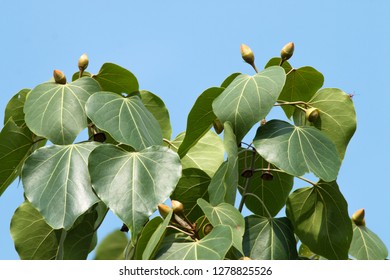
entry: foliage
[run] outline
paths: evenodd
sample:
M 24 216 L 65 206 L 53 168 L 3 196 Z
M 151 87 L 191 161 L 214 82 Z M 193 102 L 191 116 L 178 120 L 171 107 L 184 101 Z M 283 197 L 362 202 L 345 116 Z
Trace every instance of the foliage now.
M 79 70 L 68 84 L 61 70 L 54 70 L 54 78 L 31 89 L 23 89 L 12 97 L 5 109 L 4 126 L 0 134 L 0 196 L 18 176 L 23 184 L 25 200 L 16 210 L 9 227 L 20 259 L 85 259 L 96 248 L 95 259 L 239 259 L 245 257 L 253 259 L 386 259 L 388 251 L 378 236 L 365 226 L 362 210 L 351 219 L 348 214 L 348 206 L 337 183 L 338 174 L 350 140 L 356 130 L 356 118 L 353 102 L 348 94 L 337 88 L 322 88 L 324 77 L 320 72 L 309 66 L 293 68 L 288 61 L 294 50 L 293 42 L 283 48 L 281 58 L 271 58 L 263 70 L 259 71 L 254 63 L 254 56 L 248 45 L 241 46 L 243 59 L 255 69 L 255 75 L 233 73 L 218 86 L 207 89 L 198 97 L 188 115 L 186 130 L 172 139 L 172 131 L 168 109 L 158 96 L 146 90 L 140 90 L 136 76 L 127 69 L 112 63 L 104 63 L 96 75 L 84 71 L 88 65 L 88 57 L 84 54 L 79 61 Z M 96 233 L 109 210 L 123 221 L 122 227 L 99 242 Z M 265 120 L 275 106 L 281 106 L 286 116 L 284 120 Z M 306 182 L 307 187 L 293 187 L 297 179 Z M 308 173 L 317 178 L 315 182 L 304 177 Z M 248 134 L 253 128 L 257 129 L 254 135 Z

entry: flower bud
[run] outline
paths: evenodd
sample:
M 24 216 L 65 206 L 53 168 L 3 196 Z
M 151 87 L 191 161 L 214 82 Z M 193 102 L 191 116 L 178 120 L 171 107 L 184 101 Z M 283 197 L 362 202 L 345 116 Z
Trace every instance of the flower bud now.
M 218 118 L 213 121 L 213 126 L 216 133 L 218 134 L 222 133 L 222 132 L 224 128 L 224 127 L 220 120 Z
M 285 61 L 292 57 L 292 56 L 294 52 L 294 44 L 293 42 L 289 42 L 283 47 L 281 51 L 281 55 L 282 61 Z
M 81 55 L 78 61 L 78 67 L 81 72 L 82 72 L 88 67 L 89 61 L 88 56 L 84 53 L 85 54 Z
M 312 107 L 306 110 L 306 120 L 308 120 L 310 122 L 314 122 L 318 119 L 319 115 L 319 110 L 316 108 Z
M 59 70 L 54 70 L 53 72 L 53 76 L 56 83 L 59 84 L 66 84 L 66 78 L 63 72 Z
M 253 176 L 254 172 L 254 170 L 252 169 L 244 169 L 241 174 L 241 176 L 245 178 L 249 178 Z
M 174 213 L 179 214 L 183 213 L 184 209 L 184 207 L 182 203 L 176 200 L 171 200 L 172 208 Z
M 244 61 L 251 65 L 253 65 L 255 60 L 254 55 L 252 51 L 247 45 L 243 44 L 242 43 L 240 47 L 241 55 Z
M 163 218 L 168 217 L 166 216 L 170 213 L 171 209 L 170 207 L 164 204 L 158 204 L 158 210 L 160 214 Z
M 358 210 L 352 215 L 352 221 L 358 226 L 364 226 L 366 225 L 365 218 L 365 211 L 363 208 Z
M 212 231 L 213 227 L 211 224 L 206 224 L 203 228 L 203 234 L 206 236 L 207 235 Z
M 261 179 L 265 181 L 269 181 L 273 180 L 273 174 L 269 171 L 264 171 L 261 176 Z

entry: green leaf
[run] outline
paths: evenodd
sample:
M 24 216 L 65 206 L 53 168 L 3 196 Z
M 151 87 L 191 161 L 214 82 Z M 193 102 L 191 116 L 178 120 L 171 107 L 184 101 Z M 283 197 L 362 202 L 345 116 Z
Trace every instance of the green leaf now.
M 298 127 L 290 124 L 284 121 L 276 120 L 271 120 L 259 128 L 254 139 L 253 144 L 259 154 L 267 161 L 271 163 L 287 173 L 296 176 L 300 176 L 308 172 L 312 172 L 318 177 L 325 181 L 329 182 L 335 180 L 337 177 L 341 162 L 334 144 L 331 140 L 320 131 L 312 127 L 304 126 Z
M 162 133 L 159 123 L 144 105 L 139 96 L 124 97 L 111 92 L 97 92 L 91 96 L 86 104 L 86 111 L 88 116 L 99 129 L 106 131 L 117 141 L 131 146 L 138 150 L 154 145 L 162 145 Z
M 296 235 L 309 247 L 311 251 L 328 259 L 348 259 L 348 252 L 352 238 L 352 228 L 351 221 L 348 215 L 347 203 L 342 195 L 336 182 L 332 182 L 328 183 L 321 181 L 312 187 L 300 188 L 292 193 L 289 198 L 286 205 L 286 212 L 287 216 L 294 225 Z
M 322 86 L 324 82 L 324 78 L 322 74 L 315 69 L 309 66 L 305 66 L 297 69 L 292 69 L 290 73 L 287 75 L 286 82 L 282 91 L 278 99 L 289 102 L 298 101 L 309 101 L 312 97 Z M 282 107 L 287 117 L 290 119 L 294 112 L 294 107 L 289 105 Z
M 232 232 L 230 227 L 225 225 L 218 225 L 206 236 L 199 241 L 193 241 L 186 239 L 181 242 L 174 242 L 177 241 L 181 241 L 174 237 L 173 242 L 164 242 L 157 253 L 157 259 L 160 260 L 223 260 L 226 254 L 232 245 Z
M 243 73 L 233 73 L 226 78 L 222 83 L 220 87 L 223 88 L 225 88 L 229 86 L 235 79 L 237 77 Z
M 118 65 L 111 63 L 106 63 L 102 65 L 102 66 L 98 74 L 91 76 L 97 81 L 98 81 L 103 91 L 107 91 L 112 92 L 119 94 L 125 93 L 130 94 L 139 90 L 138 82 L 136 78 L 133 73 L 126 69 Z
M 95 260 L 124 260 L 124 251 L 127 244 L 128 243 L 128 239 L 125 233 L 118 230 L 115 230 L 106 236 L 101 242 L 98 246 L 96 250 Z
M 98 201 L 98 199 L 92 189 L 87 167 L 88 157 L 90 153 L 98 144 L 95 142 L 87 142 L 85 143 L 68 145 L 66 146 L 53 146 L 41 148 L 28 157 L 24 164 L 21 176 L 26 196 L 32 204 L 42 215 L 48 224 L 55 229 L 63 228 L 67 230 L 71 228 L 77 218 Z
M 309 247 L 302 243 L 301 244 L 299 248 L 299 252 L 298 253 L 300 258 L 305 258 L 313 260 L 317 260 L 321 258 L 322 257 L 312 252 L 309 248 Z
M 294 181 L 294 177 L 283 172 L 270 171 L 273 177 L 272 180 L 266 180 L 262 179 L 263 171 L 252 171 L 251 167 L 253 155 L 255 158 L 253 165 L 253 170 L 260 170 L 275 169 L 275 166 L 271 165 L 260 156 L 259 154 L 252 150 L 241 150 L 239 154 L 239 166 L 238 168 L 242 174 L 249 172 L 253 173 L 252 177 L 248 178 L 241 176 L 239 178 L 239 185 L 243 188 L 246 186 L 246 192 L 245 204 L 248 209 L 255 214 L 266 217 L 272 216 L 273 217 L 277 215 L 281 209 L 285 206 L 287 198 L 292 189 Z M 242 195 L 243 193 L 243 189 L 239 188 Z
M 71 144 L 82 130 L 87 127 L 87 117 L 85 113 L 85 104 L 90 95 L 100 90 L 99 84 L 91 78 L 86 77 L 64 85 L 51 82 L 41 84 L 34 88 L 28 95 L 24 106 L 25 120 L 27 125 L 34 134 L 49 139 L 52 143 L 62 145 Z
M 166 233 L 167 229 L 172 217 L 172 211 L 170 211 L 168 215 L 165 218 L 162 223 L 161 222 L 151 236 L 148 242 L 142 255 L 142 259 L 144 260 L 148 260 L 153 259 Z
M 375 233 L 365 226 L 358 226 L 352 223 L 353 232 L 353 236 L 349 252 L 350 255 L 359 260 L 382 260 L 386 259 L 388 255 L 388 251 L 385 244 L 383 242 Z
M 188 116 L 186 132 L 183 141 L 178 150 L 178 154 L 182 159 L 186 154 L 210 129 L 214 120 L 216 119 L 212 106 L 212 102 L 223 92 L 223 88 L 214 87 L 208 89 L 201 94 L 197 99 Z
M 340 159 L 343 159 L 349 142 L 356 130 L 356 115 L 353 103 L 349 95 L 339 89 L 333 88 L 326 88 L 318 91 L 307 104 L 320 110 L 319 116 L 315 122 L 311 123 L 305 120 L 305 114 L 301 109 L 296 109 L 294 116 L 294 121 L 297 122 L 304 120 L 303 123 L 306 125 L 312 125 L 323 132 L 326 135 L 335 143 Z
M 224 197 L 224 201 L 233 205 L 234 205 L 236 198 L 238 182 L 238 146 L 236 141 L 236 137 L 233 131 L 233 128 L 230 122 L 224 122 L 224 148 L 227 154 L 227 163 L 228 167 L 227 172 L 224 178 L 224 190 L 225 188 Z
M 216 206 L 213 206 L 209 203 L 203 199 L 198 199 L 198 204 L 211 224 L 215 227 L 219 225 L 225 225 L 229 226 L 232 230 L 233 246 L 241 252 L 243 252 L 242 250 L 243 237 L 245 229 L 245 223 L 244 219 L 242 215 L 235 207 L 230 204 L 226 203 L 222 203 Z
M 23 109 L 27 94 L 32 90 L 29 89 L 23 89 L 20 91 L 15 95 L 11 98 L 6 107 L 4 117 L 4 124 L 6 124 L 8 120 L 12 117 L 12 118 L 16 125 L 21 126 L 25 125 L 25 121 Z
M 271 58 L 267 63 L 264 68 L 268 68 L 272 66 L 280 66 L 281 61 L 281 57 L 273 57 L 275 58 Z M 284 68 L 286 74 L 292 70 L 292 67 L 288 61 L 284 61 L 284 62 L 281 67 Z
M 58 249 L 58 242 L 56 232 L 53 228 L 48 225 L 38 211 L 27 201 L 24 201 L 16 210 L 11 221 L 10 232 L 15 244 L 15 248 L 22 260 L 52 260 L 56 258 Z
M 163 219 L 159 216 L 157 216 L 147 222 L 145 226 L 143 228 L 137 241 L 136 246 L 135 259 L 138 260 L 142 260 L 142 256 L 149 241 L 154 232 L 156 231 L 159 226 L 163 221 Z
M 297 258 L 296 242 L 293 227 L 290 221 L 286 217 L 278 218 L 268 218 L 255 215 L 252 215 L 245 218 L 245 232 L 243 244 L 245 255 L 250 257 L 251 259 L 270 260 L 289 260 Z
M 30 153 L 33 147 L 33 136 L 30 130 L 26 127 L 18 127 L 15 123 L 11 117 L 7 122 L 3 128 L 0 133 L 0 195 L 4 192 L 11 183 L 19 176 L 20 170 L 25 160 Z
M 79 74 L 80 72 L 79 71 L 75 72 L 72 76 L 72 82 L 78 80 L 76 79 L 80 79 Z M 82 74 L 82 77 L 80 78 L 85 77 L 92 77 L 92 74 L 86 71 L 85 70 Z
M 89 169 L 93 187 L 100 198 L 129 228 L 132 234 L 132 240 L 134 240 L 151 214 L 156 211 L 158 204 L 167 200 L 173 191 L 181 176 L 181 167 L 180 160 L 177 154 L 165 147 L 159 146 L 155 146 L 149 147 L 139 152 L 128 152 L 110 144 L 105 144 L 96 148 L 89 157 Z
M 241 142 L 243 138 L 252 127 L 256 123 L 265 117 L 273 107 L 283 87 L 286 77 L 284 70 L 281 67 L 276 66 L 268 68 L 253 76 L 244 74 L 237 76 L 231 84 L 213 101 L 213 111 L 222 123 L 230 120 L 237 138 L 237 142 Z
M 171 199 L 177 200 L 181 202 L 184 206 L 184 211 L 189 220 L 195 220 L 203 214 L 197 203 L 198 198 L 202 198 L 208 201 L 208 186 L 211 180 L 211 178 L 202 170 L 194 168 L 190 168 L 182 170 L 182 176 L 179 181 L 174 191 L 171 196 Z
M 162 136 L 166 139 L 171 139 L 172 130 L 171 126 L 169 113 L 162 99 L 161 99 L 156 95 L 150 92 L 145 90 L 141 90 L 140 92 L 140 96 L 142 101 L 145 106 L 152 114 L 158 122 L 160 126 L 162 132 Z
M 181 160 L 182 165 L 184 169 L 191 168 L 195 168 L 200 169 L 207 173 L 211 178 L 217 170 L 224 159 L 224 149 L 222 141 L 220 137 L 212 131 L 208 131 L 186 154 Z M 176 151 L 178 146 L 179 148 L 185 136 L 184 132 L 178 135 L 172 142 L 171 148 Z

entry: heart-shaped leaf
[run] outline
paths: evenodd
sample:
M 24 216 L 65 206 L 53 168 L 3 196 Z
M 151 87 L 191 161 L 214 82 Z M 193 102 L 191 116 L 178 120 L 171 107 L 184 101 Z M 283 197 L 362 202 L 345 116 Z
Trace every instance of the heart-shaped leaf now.
M 15 95 L 11 98 L 6 107 L 4 115 L 4 124 L 12 117 L 13 121 L 19 126 L 23 126 L 25 123 L 24 113 L 23 109 L 27 94 L 32 90 L 29 89 L 23 89 L 20 91 Z
M 99 129 L 106 131 L 117 141 L 131 146 L 138 150 L 154 145 L 162 145 L 162 133 L 159 123 L 144 105 L 138 95 L 126 97 L 110 92 L 97 92 L 90 97 L 86 104 L 86 111 L 88 116 Z
M 312 127 L 304 126 L 300 127 L 294 126 L 284 121 L 276 120 L 271 120 L 259 128 L 254 139 L 253 144 L 259 154 L 267 161 L 273 164 L 287 173 L 296 176 L 300 176 L 308 172 L 312 172 L 321 179 L 328 182 L 335 180 L 337 177 L 341 162 L 334 144 L 331 140 L 320 131 Z
M 236 77 L 223 92 L 223 93 L 216 98 L 213 103 L 213 111 L 222 123 L 230 120 L 237 138 L 237 142 L 241 142 L 243 138 L 252 127 L 256 123 L 265 117 L 273 107 L 284 85 L 286 76 L 283 68 L 276 66 L 268 68 L 253 76 L 243 74 Z
M 198 204 L 211 224 L 215 227 L 219 225 L 227 225 L 231 227 L 233 235 L 233 246 L 242 253 L 242 249 L 243 237 L 245 229 L 245 223 L 244 219 L 242 215 L 235 207 L 230 204 L 226 203 L 222 203 L 216 206 L 212 206 L 211 204 L 206 201 L 202 199 L 198 199 Z
M 105 144 L 96 148 L 89 157 L 89 169 L 93 187 L 100 198 L 129 228 L 132 234 L 132 241 L 136 238 L 142 227 L 152 213 L 156 211 L 158 204 L 163 202 L 169 198 L 181 176 L 181 167 L 180 160 L 177 154 L 165 147 L 159 146 L 151 146 L 139 152 L 129 152 L 110 144 Z
M 222 88 L 226 88 L 227 87 L 233 82 L 235 78 L 242 74 L 243 73 L 235 72 L 237 73 L 233 73 L 226 78 L 225 79 L 222 83 L 220 87 Z
M 239 154 L 239 169 L 242 175 L 239 178 L 239 184 L 242 188 L 239 189 L 242 195 L 245 191 L 245 204 L 247 208 L 255 214 L 266 217 L 272 216 L 272 217 L 276 216 L 285 205 L 288 196 L 293 186 L 294 177 L 283 172 L 267 171 L 269 169 L 273 170 L 276 166 L 270 165 L 255 151 L 247 149 L 249 150 L 241 150 Z M 265 177 L 265 172 L 269 172 L 271 174 L 272 178 Z M 253 157 L 255 158 L 253 162 Z
M 204 136 L 211 127 L 213 122 L 216 118 L 212 106 L 212 102 L 223 92 L 223 88 L 214 87 L 208 89 L 201 94 L 197 99 L 190 112 L 188 116 L 186 132 L 183 141 L 178 150 L 178 154 L 182 159 L 188 151 Z
M 232 245 L 232 232 L 230 227 L 225 225 L 218 225 L 206 236 L 199 241 L 194 241 L 187 239 L 181 241 L 176 238 L 168 239 L 169 242 L 164 241 L 156 255 L 157 260 L 223 260 L 226 254 Z
M 220 137 L 212 131 L 209 130 L 186 154 L 181 160 L 183 169 L 191 168 L 195 168 L 200 169 L 207 173 L 211 178 L 224 160 L 224 148 L 223 143 Z M 185 136 L 185 133 L 180 133 L 172 142 L 171 148 L 176 151 L 178 146 L 179 148 Z
M 71 228 L 77 218 L 87 210 L 94 204 L 99 201 L 92 189 L 87 165 L 90 152 L 99 144 L 96 142 L 88 142 L 86 143 L 75 144 L 64 146 L 53 146 L 40 148 L 27 158 L 23 167 L 21 176 L 26 196 L 32 204 L 42 215 L 48 224 L 55 229 L 63 228 L 67 230 Z
M 92 94 L 100 90 L 99 84 L 91 78 L 86 77 L 64 85 L 51 82 L 41 84 L 36 87 L 29 93 L 25 102 L 24 110 L 26 123 L 32 132 L 38 135 L 48 139 L 53 143 L 62 145 L 71 144 L 82 130 L 87 127 L 87 117 L 85 113 L 85 103 Z
M 98 81 L 103 91 L 116 92 L 114 93 L 120 94 L 125 93 L 130 94 L 139 90 L 138 82 L 136 78 L 133 73 L 126 69 L 118 65 L 111 63 L 104 63 L 100 69 L 98 74 L 91 76 L 97 81 Z
M 335 143 L 340 159 L 344 159 L 345 152 L 348 144 L 355 132 L 356 128 L 356 115 L 353 103 L 349 95 L 339 89 L 333 88 L 326 88 L 318 91 L 311 99 L 308 103 L 311 106 L 319 109 L 319 116 L 315 122 L 311 123 L 305 120 L 305 112 L 297 108 L 294 114 L 295 124 L 300 122 L 304 125 L 311 125 L 322 131 L 326 135 Z
M 202 170 L 194 168 L 189 168 L 187 169 L 183 169 L 182 176 L 179 181 L 174 191 L 171 196 L 171 199 L 178 200 L 184 205 L 184 211 L 186 215 L 191 221 L 196 219 L 203 214 L 197 203 L 198 198 L 202 198 L 208 201 L 208 186 L 211 180 L 211 178 Z
M 356 259 L 361 260 L 382 260 L 386 259 L 388 255 L 388 251 L 385 245 L 381 239 L 373 232 L 365 226 L 358 226 L 352 223 L 353 231 L 353 236 L 351 244 L 349 251 L 349 254 Z
M 142 256 L 145 250 L 145 249 L 148 245 L 149 241 L 154 233 L 164 220 L 159 216 L 157 216 L 150 220 L 149 220 L 143 228 L 140 234 L 136 244 L 136 251 L 134 257 L 135 260 L 142 260 Z
M 336 182 L 328 183 L 321 181 L 312 187 L 300 188 L 292 193 L 289 198 L 286 205 L 286 214 L 294 226 L 295 232 L 302 242 L 308 246 L 311 251 L 328 259 L 348 259 L 348 252 L 352 238 L 352 228 L 351 221 L 348 215 L 347 203 L 342 195 Z
M 281 60 L 282 60 L 281 57 L 272 57 L 267 63 L 264 68 L 268 68 L 272 66 L 280 66 Z M 292 69 L 293 68 L 288 61 L 284 61 L 281 67 L 285 70 L 286 73 L 290 72 Z
M 305 66 L 297 69 L 292 69 L 286 77 L 286 81 L 283 89 L 279 97 L 280 100 L 288 102 L 299 101 L 309 101 L 312 96 L 322 87 L 324 80 L 323 75 L 315 69 L 309 66 Z M 282 107 L 287 117 L 289 118 L 293 115 L 294 111 L 294 107 L 289 105 Z
M 278 218 L 268 218 L 255 215 L 252 215 L 245 218 L 245 232 L 243 244 L 245 255 L 253 259 L 283 260 L 296 259 L 297 255 L 296 242 L 293 227 L 290 221 L 286 217 Z
M 67 233 L 62 245 L 60 245 L 61 235 L 61 230 L 55 230 L 47 224 L 40 213 L 28 202 L 28 201 L 24 201 L 17 209 L 12 217 L 10 231 L 15 244 L 15 247 L 21 259 L 26 260 L 48 260 L 59 259 L 61 250 L 62 259 L 75 260 L 79 260 L 86 259 L 91 248 L 91 245 L 96 228 L 94 225 L 97 217 L 96 211 L 92 209 L 78 218 L 74 225 Z
M 18 127 L 15 123 L 11 117 L 7 122 L 3 128 L 0 133 L 0 196 L 6 189 L 19 175 L 21 167 L 24 162 L 26 158 L 30 153 L 33 147 L 33 136 L 30 130 L 26 127 Z
M 172 130 L 170 120 L 168 109 L 167 109 L 163 100 L 156 95 L 150 92 L 145 90 L 141 90 L 140 92 L 140 96 L 142 101 L 145 106 L 152 114 L 158 122 L 160 126 L 162 132 L 162 136 L 166 139 L 171 139 Z
M 128 238 L 124 232 L 117 230 L 115 230 L 105 237 L 100 243 L 96 250 L 95 260 L 124 260 L 124 252 L 128 242 Z

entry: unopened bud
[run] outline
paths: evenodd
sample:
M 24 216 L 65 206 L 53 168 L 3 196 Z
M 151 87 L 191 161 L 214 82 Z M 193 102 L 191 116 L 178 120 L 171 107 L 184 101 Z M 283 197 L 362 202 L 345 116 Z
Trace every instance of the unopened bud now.
M 294 44 L 293 42 L 289 42 L 283 47 L 281 51 L 281 55 L 282 61 L 285 61 L 292 57 L 292 56 L 294 52 Z
M 182 203 L 176 200 L 171 200 L 172 208 L 174 213 L 179 214 L 183 213 L 184 209 L 184 207 Z
M 59 84 L 66 84 L 66 78 L 63 72 L 59 70 L 54 70 L 53 72 L 53 76 L 56 83 Z
M 86 54 L 82 54 L 84 55 L 81 55 L 78 61 L 78 67 L 81 72 L 82 72 L 88 67 L 89 61 L 88 56 Z
M 222 132 L 224 128 L 224 126 L 221 121 L 218 118 L 213 121 L 213 126 L 216 133 L 218 134 L 222 133 Z
M 163 218 L 168 217 L 166 216 L 170 213 L 171 209 L 170 207 L 164 204 L 158 204 L 158 210 L 160 214 Z
M 366 225 L 365 218 L 365 211 L 363 208 L 358 210 L 352 215 L 352 221 L 358 226 L 364 226 Z
M 203 228 L 203 234 L 206 236 L 207 235 L 212 231 L 213 227 L 211 224 L 206 224 Z
M 320 113 L 318 109 L 313 107 L 312 107 L 306 110 L 306 119 L 310 122 L 315 122 L 318 118 Z
M 273 179 L 273 174 L 269 171 L 264 171 L 261 176 L 261 179 L 265 181 L 272 181 Z
M 255 58 L 253 53 L 251 49 L 247 45 L 243 44 L 242 43 L 240 47 L 241 55 L 244 61 L 251 65 L 255 64 L 254 63 Z

